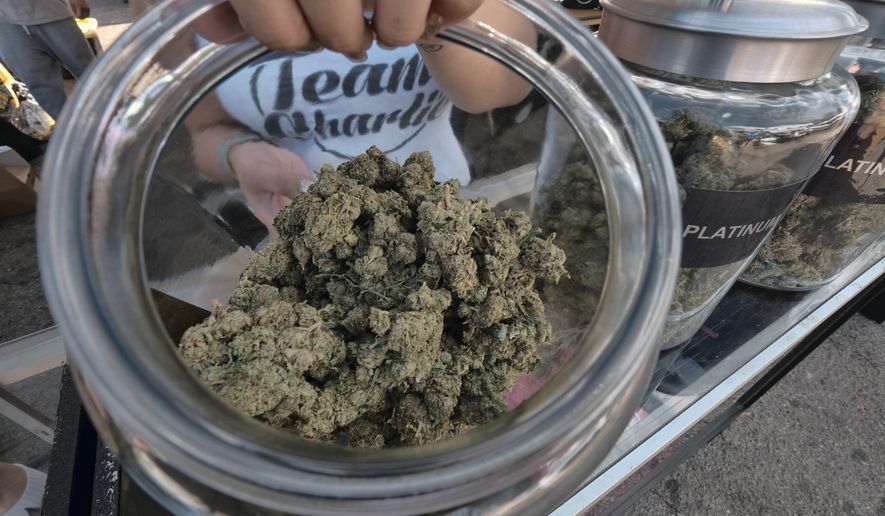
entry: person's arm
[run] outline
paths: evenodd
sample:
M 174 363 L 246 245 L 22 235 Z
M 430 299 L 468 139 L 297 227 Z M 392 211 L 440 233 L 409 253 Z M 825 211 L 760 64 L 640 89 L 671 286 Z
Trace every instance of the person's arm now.
M 272 50 L 302 50 L 319 46 L 344 54 L 356 60 L 364 60 L 368 49 L 376 39 L 382 46 L 399 47 L 417 43 L 430 72 L 446 94 L 458 107 L 470 112 L 480 112 L 517 103 L 531 91 L 531 86 L 516 74 L 489 58 L 476 52 L 426 35 L 469 18 L 488 23 L 496 29 L 532 47 L 537 45 L 537 35 L 531 22 L 498 1 L 468 0 L 334 0 L 231 0 L 210 11 L 195 25 L 202 36 L 213 41 L 233 41 L 247 32 Z M 363 17 L 367 8 L 373 11 L 371 23 Z M 132 0 L 139 3 L 153 0 Z
M 497 28 L 534 47 L 536 35 L 530 23 L 493 1 L 481 9 L 482 0 L 376 0 L 370 7 L 375 10 L 371 25 L 363 16 L 365 4 L 359 0 L 231 0 L 207 12 L 194 26 L 201 37 L 217 42 L 238 40 L 248 33 L 270 48 L 276 50 L 297 50 L 320 45 L 362 61 L 374 39 L 385 46 L 403 46 L 416 43 L 424 34 L 458 22 L 475 13 L 478 20 L 487 20 Z M 187 117 L 186 124 L 192 136 L 195 162 L 204 174 L 219 181 L 229 183 L 238 182 L 255 214 L 272 231 L 273 217 L 301 190 L 303 182 L 311 177 L 310 171 L 300 157 L 289 151 L 249 137 L 249 131 L 227 113 L 215 95 L 209 95 Z M 528 94 L 530 86 L 507 69 L 488 58 L 466 49 L 429 39 L 423 51 L 429 69 L 446 94 L 461 108 L 470 111 L 481 111 L 516 103 Z M 153 0 L 134 0 L 137 10 Z
M 527 81 L 491 59 L 476 52 L 426 35 L 469 18 L 487 23 L 496 29 L 532 47 L 537 45 L 537 35 L 531 22 L 498 1 L 467 0 L 269 0 L 232 0 L 208 12 L 196 25 L 202 36 L 213 41 L 232 41 L 247 32 L 272 50 L 302 50 L 319 46 L 342 53 L 356 60 L 364 60 L 368 49 L 376 38 L 379 44 L 390 47 L 406 46 L 417 43 L 430 72 L 446 94 L 458 107 L 470 112 L 480 112 L 517 103 L 528 95 L 532 88 Z M 363 17 L 367 8 L 373 11 L 371 23 Z M 132 0 L 140 3 L 154 0 Z
M 291 202 L 292 198 L 303 190 L 304 184 L 313 177 L 305 162 L 296 154 L 262 140 L 244 126 L 229 116 L 216 95 L 210 94 L 197 105 L 187 117 L 185 123 L 191 135 L 195 164 L 203 174 L 222 183 L 239 185 L 255 216 L 274 234 L 273 221 L 279 211 Z
M 505 67 L 478 53 L 434 38 L 421 39 L 428 32 L 434 32 L 468 18 L 487 22 L 498 30 L 534 47 L 537 39 L 533 24 L 497 1 L 465 0 L 334 0 L 230 0 L 229 15 L 216 17 L 240 26 L 269 48 L 276 50 L 295 50 L 318 45 L 344 54 L 356 60 L 363 60 L 374 39 L 383 46 L 396 47 L 418 43 L 430 71 L 445 93 L 458 107 L 475 113 L 514 104 L 524 98 L 531 90 L 530 85 Z M 371 23 L 364 18 L 364 12 L 368 9 L 373 11 Z
M 456 106 L 463 110 L 474 113 L 484 112 L 496 108 L 516 104 L 525 98 L 533 88 L 525 79 L 488 57 L 470 49 L 431 36 L 417 43 L 425 62 L 433 77 Z M 484 3 L 470 18 L 476 21 L 488 23 L 497 30 L 533 48 L 537 46 L 537 34 L 531 22 L 497 0 Z
M 304 182 L 313 176 L 304 161 L 296 154 L 262 140 L 227 112 L 216 94 L 211 93 L 199 102 L 186 117 L 185 125 L 191 136 L 194 162 L 200 172 L 207 177 L 224 184 L 238 184 L 247 200 L 254 215 L 274 234 L 273 221 L 277 213 L 290 202 L 292 198 L 300 192 Z M 215 41 L 232 41 L 244 37 L 236 21 L 236 16 L 229 6 L 224 5 L 211 10 L 194 24 L 200 36 Z M 155 4 L 157 0 L 132 0 L 132 8 L 137 17 Z M 185 54 L 194 48 L 182 48 L 178 54 Z

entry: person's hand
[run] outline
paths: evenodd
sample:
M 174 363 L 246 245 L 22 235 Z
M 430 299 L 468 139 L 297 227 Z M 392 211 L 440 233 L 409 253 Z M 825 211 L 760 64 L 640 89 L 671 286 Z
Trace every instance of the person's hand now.
M 304 161 L 294 153 L 266 142 L 246 142 L 235 146 L 230 151 L 228 157 L 232 169 L 253 213 L 268 229 L 272 237 L 278 236 L 272 223 L 279 211 L 289 204 L 294 196 L 300 193 L 313 176 Z
M 88 18 L 90 14 L 90 8 L 86 0 L 69 0 L 71 8 L 74 14 L 75 18 L 80 19 Z
M 244 30 L 272 50 L 297 50 L 321 46 L 359 60 L 365 59 L 366 52 L 376 38 L 381 45 L 389 47 L 407 46 L 414 43 L 427 33 L 432 33 L 467 18 L 479 8 L 484 0 L 230 0 L 230 4 L 224 4 L 207 15 L 206 19 L 201 21 L 201 34 L 204 30 L 213 40 L 230 39 Z M 372 20 L 366 20 L 363 14 L 367 11 L 373 11 Z

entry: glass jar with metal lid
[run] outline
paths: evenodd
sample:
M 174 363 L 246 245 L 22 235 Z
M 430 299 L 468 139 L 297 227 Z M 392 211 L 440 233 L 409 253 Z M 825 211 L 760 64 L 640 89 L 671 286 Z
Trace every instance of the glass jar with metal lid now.
M 834 0 L 799 2 L 784 0 L 703 0 L 674 2 L 655 0 L 608 0 L 598 37 L 627 65 L 658 120 L 671 153 L 681 190 L 683 221 L 683 250 L 679 280 L 664 335 L 664 347 L 674 346 L 692 337 L 752 258 L 855 115 L 860 100 L 856 84 L 849 74 L 833 64 L 849 38 L 867 28 L 866 22 L 846 5 Z
M 552 509 L 590 476 L 628 422 L 648 383 L 675 278 L 679 248 L 677 188 L 666 148 L 649 109 L 617 59 L 564 10 L 551 9 L 547 0 L 490 0 L 517 11 L 539 41 L 519 40 L 487 23 L 466 21 L 439 34 L 445 43 L 490 57 L 529 83 L 528 93 L 544 108 L 524 104 L 506 117 L 481 114 L 456 128 L 415 47 L 369 49 L 370 62 L 354 64 L 338 54 L 274 53 L 238 33 L 220 41 L 210 40 L 206 22 L 226 4 L 219 0 L 168 0 L 143 16 L 98 61 L 69 103 L 47 155 L 39 220 L 41 268 L 50 305 L 66 340 L 68 357 L 86 410 L 131 477 L 170 510 L 179 514 L 404 514 L 448 512 L 540 513 Z M 445 133 L 450 149 L 433 155 L 439 174 L 463 171 L 461 194 L 487 198 L 479 206 L 528 211 L 532 190 L 546 181 L 537 172 L 541 143 L 559 129 L 573 134 L 589 167 L 597 172 L 611 237 L 604 285 L 595 314 L 585 311 L 565 327 L 546 301 L 550 340 L 568 342 L 562 353 L 538 357 L 538 368 L 510 390 L 497 417 L 462 434 L 437 442 L 392 448 L 359 448 L 308 439 L 261 423 L 226 404 L 176 354 L 176 341 L 189 323 L 186 308 L 169 296 L 212 309 L 214 298 L 226 303 L 238 274 L 268 231 L 252 217 L 237 185 L 209 178 L 194 155 L 198 135 L 182 122 L 207 98 L 257 135 L 266 154 L 313 139 L 350 159 L 374 144 L 402 163 L 415 148 L 414 142 Z M 542 121 L 532 126 L 536 133 L 494 153 L 482 135 L 508 132 L 510 121 L 526 119 Z M 559 112 L 567 123 L 547 130 L 542 109 Z M 351 102 L 351 112 L 332 111 L 333 99 Z M 450 124 L 449 132 L 428 133 L 428 123 Z M 385 126 L 401 138 L 378 144 Z M 569 298 L 552 283 L 542 295 Z M 250 372 L 266 378 L 268 368 L 255 366 Z M 311 388 L 324 388 L 324 381 L 312 377 Z M 225 153 L 213 152 L 209 161 L 218 163 Z M 421 356 L 440 352 L 426 345 Z M 372 90 L 371 101 L 355 94 Z M 544 41 L 556 52 L 543 52 Z
M 869 21 L 869 29 L 863 34 L 852 38 L 837 62 L 855 76 L 861 90 L 861 105 L 857 118 L 812 179 L 740 279 L 745 282 L 783 290 L 806 290 L 816 288 L 831 281 L 885 232 L 885 0 L 852 0 L 846 2 Z

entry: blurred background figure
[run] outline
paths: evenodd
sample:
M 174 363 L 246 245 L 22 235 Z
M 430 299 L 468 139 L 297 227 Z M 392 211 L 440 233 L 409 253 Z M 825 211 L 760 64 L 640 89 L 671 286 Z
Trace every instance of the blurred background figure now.
M 66 69 L 76 78 L 81 76 L 95 56 L 73 17 L 86 18 L 90 14 L 86 0 L 0 0 L 0 57 L 23 82 L 27 84 L 36 100 L 53 118 L 57 118 L 66 100 L 62 68 Z

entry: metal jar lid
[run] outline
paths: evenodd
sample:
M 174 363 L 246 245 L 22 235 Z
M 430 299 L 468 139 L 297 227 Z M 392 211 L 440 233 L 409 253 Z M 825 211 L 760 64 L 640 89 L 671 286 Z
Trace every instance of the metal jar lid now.
M 850 37 L 867 29 L 868 23 L 847 5 L 836 0 L 602 0 L 605 10 L 598 37 L 620 58 L 629 62 L 665 71 L 694 77 L 742 82 L 771 83 L 794 82 L 816 78 L 829 71 Z
M 849 5 L 857 11 L 857 13 L 867 19 L 869 23 L 869 28 L 864 35 L 879 39 L 885 39 L 885 0 L 843 0 Z

